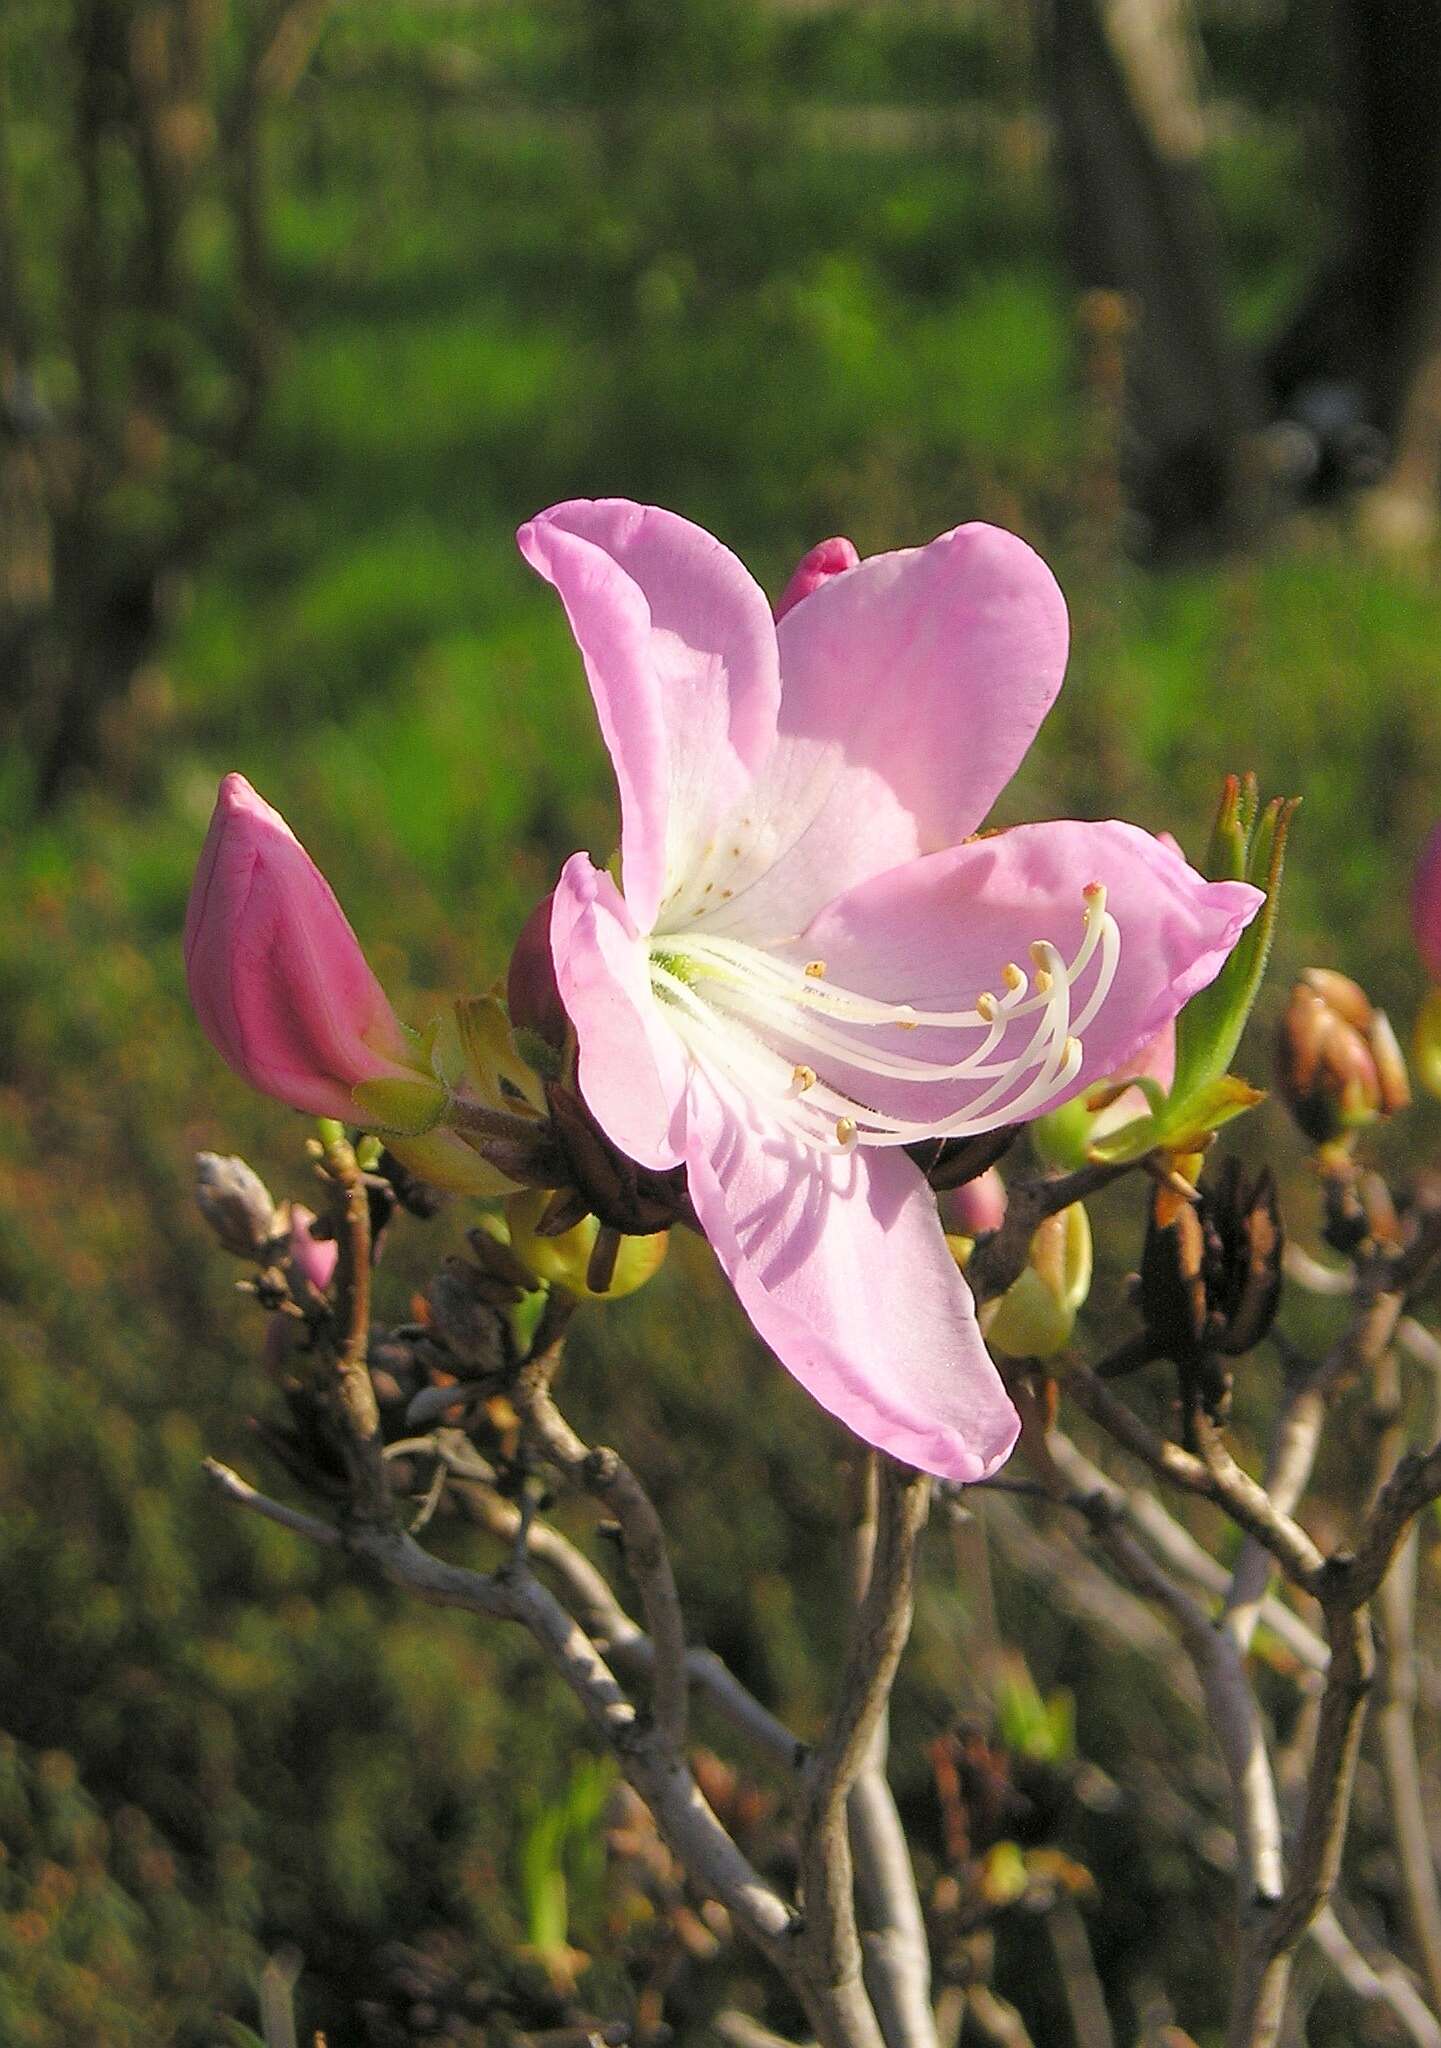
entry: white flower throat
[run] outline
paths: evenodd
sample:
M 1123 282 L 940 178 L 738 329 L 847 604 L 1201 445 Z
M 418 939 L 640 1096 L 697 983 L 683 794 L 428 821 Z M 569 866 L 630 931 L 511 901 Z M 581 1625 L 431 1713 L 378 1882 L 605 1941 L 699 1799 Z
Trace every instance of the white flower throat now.
M 734 1085 L 783 1129 L 813 1148 L 835 1152 L 858 1143 L 897 1146 L 932 1137 L 966 1137 L 1037 1115 L 1072 1084 L 1083 1062 L 1083 1037 L 1112 987 L 1120 952 L 1120 933 L 1099 882 L 1084 889 L 1083 933 L 1070 962 L 1047 940 L 1030 946 L 1031 975 L 1013 962 L 1004 966 L 1000 993 L 981 992 L 969 1010 L 941 1011 L 864 996 L 834 984 L 820 959 L 798 966 L 743 941 L 695 929 L 653 934 L 647 942 L 651 988 L 694 1059 Z M 866 1077 L 924 1085 L 974 1083 L 976 1091 L 955 1114 L 921 1119 L 893 1114 L 864 1099 Z M 955 1058 L 916 1058 L 895 1034 L 923 1029 L 949 1035 Z M 1095 963 L 1094 980 L 1077 1015 L 1071 1014 L 1075 992 Z

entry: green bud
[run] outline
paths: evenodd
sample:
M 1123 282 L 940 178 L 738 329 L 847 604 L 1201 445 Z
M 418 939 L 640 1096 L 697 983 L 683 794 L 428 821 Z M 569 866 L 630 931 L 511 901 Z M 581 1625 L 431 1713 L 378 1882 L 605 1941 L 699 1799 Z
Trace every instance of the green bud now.
M 1069 1344 L 1077 1313 L 1089 1294 L 1092 1276 L 1092 1237 L 1085 1207 L 1077 1202 L 1042 1222 L 1032 1238 L 1027 1267 L 1001 1298 L 982 1312 L 982 1327 L 991 1347 L 1016 1358 L 1050 1358 Z
M 1441 986 L 1430 992 L 1423 1003 L 1416 1019 L 1413 1037 L 1413 1058 L 1417 1078 L 1431 1095 L 1441 1098 Z
M 1244 879 L 1264 891 L 1266 900 L 1235 946 L 1215 980 L 1188 1003 L 1178 1019 L 1176 1071 L 1163 1124 L 1194 1129 L 1197 1120 L 1191 1101 L 1227 1074 L 1260 987 L 1275 931 L 1287 838 L 1300 799 L 1272 799 L 1258 814 L 1254 778 L 1229 778 L 1226 784 L 1208 855 L 1207 870 L 1212 879 Z M 1159 1142 L 1172 1143 L 1168 1128 Z
M 644 1236 L 620 1236 L 609 1276 L 596 1270 L 597 1248 L 602 1226 L 593 1214 L 555 1235 L 540 1230 L 554 1199 L 548 1190 L 528 1190 L 512 1195 L 505 1205 L 511 1246 L 537 1278 L 583 1298 L 613 1300 L 628 1295 L 650 1280 L 663 1264 L 668 1247 L 668 1232 L 660 1231 Z

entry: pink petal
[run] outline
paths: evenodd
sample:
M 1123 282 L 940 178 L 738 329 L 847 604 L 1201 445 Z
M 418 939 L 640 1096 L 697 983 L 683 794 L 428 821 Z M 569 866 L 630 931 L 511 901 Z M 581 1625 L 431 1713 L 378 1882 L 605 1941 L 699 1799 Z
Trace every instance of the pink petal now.
M 846 892 L 821 913 L 789 950 L 794 961 L 825 960 L 827 981 L 860 993 L 934 1009 L 969 1008 L 982 991 L 1000 992 L 1008 961 L 1032 975 L 1030 942 L 1048 939 L 1069 962 L 1083 937 L 1084 885 L 1101 881 L 1120 932 L 1119 966 L 1111 990 L 1083 1036 L 1084 1058 L 1078 1077 L 1057 1101 L 1120 1072 L 1163 1030 L 1190 997 L 1212 980 L 1264 898 L 1246 883 L 1208 882 L 1153 836 L 1127 823 L 1046 822 L 1019 827 L 920 860 Z M 925 1119 L 963 1111 L 983 1086 L 974 1080 L 923 1085 L 856 1074 L 846 1083 L 873 1107 Z M 858 1042 L 924 1059 L 954 1061 L 975 1039 L 923 1028 L 865 1035 Z M 1012 1023 L 1000 1054 L 1020 1051 L 1037 1020 Z M 1095 978 L 1094 962 L 1071 997 L 1076 1017 Z
M 953 1480 L 970 1483 L 998 1469 L 1019 1432 L 1017 1417 L 978 1331 L 972 1299 L 946 1247 L 933 1199 L 916 1166 L 901 1152 L 858 1151 L 823 1156 L 790 1143 L 697 1071 L 690 1090 L 688 1184 L 699 1219 L 750 1320 L 781 1361 L 815 1399 L 865 1440 L 908 1464 Z
M 822 582 L 778 627 L 783 687 L 778 743 L 745 800 L 740 843 L 755 850 L 727 879 L 732 895 L 707 923 L 762 942 L 792 934 L 839 891 L 923 854 L 954 845 L 978 827 L 1018 765 L 1060 686 L 1068 647 L 1065 603 L 1048 568 L 1023 540 L 977 523 L 956 529 L 921 549 L 876 556 Z
M 554 893 L 550 935 L 558 992 L 577 1033 L 579 1087 L 588 1108 L 613 1142 L 639 1164 L 665 1171 L 683 1158 L 679 1113 L 690 1065 L 678 1038 L 659 1015 L 649 984 L 645 956 L 626 903 L 608 874 L 596 869 L 583 853 L 568 860 Z
M 1416 868 L 1412 896 L 1413 927 L 1417 948 L 1427 972 L 1433 982 L 1441 983 L 1441 824 L 1437 824 L 1429 835 Z
M 739 800 L 774 739 L 780 674 L 773 623 L 763 592 L 736 558 L 705 531 L 668 512 L 615 499 L 560 504 L 522 527 L 517 539 L 527 561 L 558 590 L 580 648 L 621 794 L 624 891 L 639 929 L 648 930 L 670 885 L 690 870 L 722 816 Z
M 860 558 L 854 544 L 841 536 L 822 541 L 806 553 L 793 573 L 775 607 L 777 622 L 824 582 L 857 566 Z

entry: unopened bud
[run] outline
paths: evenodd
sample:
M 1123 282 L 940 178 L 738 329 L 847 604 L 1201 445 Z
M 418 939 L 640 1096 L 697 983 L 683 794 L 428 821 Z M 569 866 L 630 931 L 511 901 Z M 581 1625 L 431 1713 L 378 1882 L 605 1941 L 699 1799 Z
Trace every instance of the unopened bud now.
M 1413 1037 L 1413 1054 L 1418 1078 L 1431 1095 L 1441 1098 L 1441 985 L 1432 990 L 1423 1003 L 1417 1017 Z
M 1378 1119 L 1405 1107 L 1411 1098 L 1405 1063 L 1391 1025 L 1354 981 L 1329 969 L 1309 969 L 1294 985 L 1279 1030 L 1277 1050 L 1277 1086 L 1303 1132 L 1318 1145 L 1333 1144 Z
M 1077 1313 L 1089 1295 L 1092 1275 L 1092 1238 L 1085 1206 L 1075 1203 L 1043 1221 L 1033 1236 L 1026 1268 L 1003 1296 L 982 1313 L 983 1330 L 991 1347 L 1016 1358 L 1045 1358 L 1060 1352 L 1070 1341 Z
M 1163 1094 L 1170 1090 L 1175 1073 L 1176 1029 L 1173 1019 L 1112 1077 L 1034 1120 L 1029 1127 L 1032 1145 L 1043 1164 L 1068 1171 L 1077 1169 L 1089 1161 L 1092 1146 L 1148 1113 L 1156 1090 Z
M 287 1257 L 293 1269 L 319 1294 L 324 1294 L 333 1278 L 339 1255 L 339 1247 L 333 1238 L 315 1236 L 311 1227 L 317 1220 L 313 1212 L 302 1205 L 292 1203 L 289 1216 L 289 1236 Z
M 258 1176 L 243 1158 L 203 1152 L 196 1155 L 195 1199 L 202 1216 L 222 1246 L 236 1256 L 260 1264 L 266 1263 L 282 1233 L 274 1202 Z
M 1432 983 L 1441 985 L 1441 823 L 1430 834 L 1417 864 L 1413 883 L 1412 902 L 1413 930 L 1418 951 Z
M 525 1190 L 506 1201 L 511 1247 L 536 1277 L 584 1298 L 614 1300 L 635 1291 L 658 1272 L 668 1250 L 668 1232 L 661 1230 L 642 1236 L 623 1236 L 590 1215 L 556 1234 L 544 1228 L 557 1199 L 546 1190 Z
M 938 1193 L 937 1202 L 943 1226 L 948 1235 L 958 1235 L 972 1241 L 999 1228 L 1005 1217 L 1007 1202 L 1006 1190 L 998 1172 L 992 1167 L 963 1185 Z
M 820 542 L 811 548 L 798 564 L 775 607 L 775 617 L 777 622 L 823 584 L 855 568 L 860 559 L 854 544 L 841 536 Z
M 512 954 L 508 972 L 506 996 L 510 1019 L 517 1032 L 526 1034 L 540 1046 L 558 1050 L 565 1046 L 570 1023 L 558 990 L 550 941 L 550 923 L 554 896 L 548 896 L 534 909 L 523 928 Z

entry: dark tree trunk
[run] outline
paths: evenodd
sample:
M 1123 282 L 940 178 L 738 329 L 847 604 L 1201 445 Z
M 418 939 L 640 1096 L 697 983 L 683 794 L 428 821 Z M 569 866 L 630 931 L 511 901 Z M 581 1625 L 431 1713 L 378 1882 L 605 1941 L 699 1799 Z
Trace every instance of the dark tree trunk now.
M 1220 243 L 1198 164 L 1199 119 L 1181 24 L 1173 9 L 1130 5 L 1127 0 L 1043 0 L 1043 46 L 1056 131 L 1057 167 L 1069 262 L 1078 286 L 1124 292 L 1135 311 L 1129 346 L 1122 473 L 1145 552 L 1164 557 L 1237 538 L 1250 520 L 1247 452 L 1257 407 L 1244 364 L 1226 329 Z

